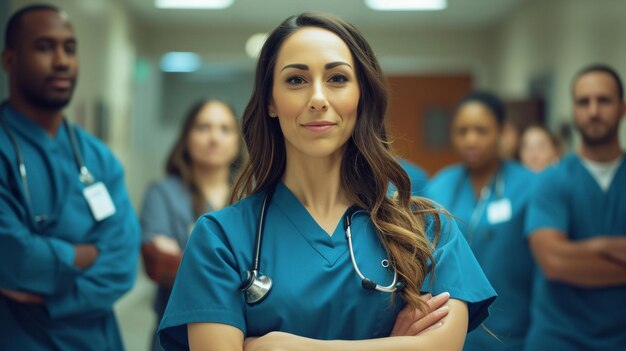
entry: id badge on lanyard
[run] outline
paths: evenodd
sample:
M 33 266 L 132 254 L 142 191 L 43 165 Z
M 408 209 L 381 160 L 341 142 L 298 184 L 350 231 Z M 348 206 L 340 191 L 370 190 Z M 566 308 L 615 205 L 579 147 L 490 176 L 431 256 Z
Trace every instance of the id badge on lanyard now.
M 83 161 L 74 132 L 70 127 L 67 121 L 64 121 L 67 128 L 75 157 L 79 170 L 79 179 L 86 186 L 83 190 L 83 195 L 95 220 L 99 222 L 113 216 L 116 212 L 116 208 L 106 187 L 103 182 L 94 182 L 94 178 L 87 168 Z
M 476 207 L 473 212 L 470 224 L 471 228 L 476 228 L 485 210 L 488 223 L 492 225 L 509 221 L 512 217 L 512 207 L 511 202 L 508 198 L 504 197 L 504 180 L 500 170 L 496 176 L 495 181 L 495 200 L 489 201 L 491 194 L 491 190 L 489 186 L 485 186 L 481 191 L 480 197 Z
M 490 224 L 496 224 L 508 221 L 512 218 L 512 208 L 510 200 L 507 198 L 502 198 L 497 200 L 490 203 L 487 209 L 487 218 Z
M 112 216 L 116 213 L 116 208 L 105 185 L 101 181 L 87 186 L 83 190 L 83 195 L 87 202 L 93 216 L 96 221 L 101 221 Z

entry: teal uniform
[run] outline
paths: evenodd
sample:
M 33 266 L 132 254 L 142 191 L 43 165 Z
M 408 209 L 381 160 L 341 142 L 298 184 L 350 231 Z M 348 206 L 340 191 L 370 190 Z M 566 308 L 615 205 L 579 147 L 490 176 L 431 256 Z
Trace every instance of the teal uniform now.
M 536 177 L 533 173 L 515 162 L 503 162 L 498 175 L 489 185 L 489 195 L 480 200 L 475 194 L 467 169 L 461 165 L 451 166 L 439 172 L 433 179 L 427 189 L 427 195 L 442 205 L 460 220 L 459 226 L 486 275 L 498 294 L 498 298 L 491 307 L 491 314 L 484 324 L 492 332 L 498 336 L 499 340 L 481 328 L 469 334 L 466 340 L 464 351 L 512 350 L 523 350 L 525 339 L 530 323 L 529 307 L 531 302 L 534 263 L 524 233 L 524 221 L 529 200 L 529 189 Z M 507 214 L 506 206 L 502 201 L 509 201 L 511 211 Z M 501 194 L 498 194 L 497 177 L 500 177 Z
M 95 220 L 83 194 L 84 185 L 80 180 L 67 129 L 62 124 L 55 137 L 51 137 L 39 126 L 7 105 L 2 106 L 1 116 L 18 144 L 24 158 L 32 202 L 32 214 L 28 212 L 18 165 L 16 151 L 5 129 L 0 127 L 0 288 L 37 294 L 43 296 L 44 304 L 22 304 L 0 295 L 0 350 L 69 350 L 124 350 L 113 310 L 113 304 L 131 288 L 135 279 L 140 234 L 139 225 L 127 195 L 121 165 L 103 144 L 77 127 L 73 127 L 84 162 L 96 181 L 105 185 L 116 208 L 115 214 L 99 222 Z M 83 271 L 73 267 L 74 255 L 73 244 L 92 243 L 99 249 L 99 256 L 89 268 Z M 35 223 L 35 215 L 43 219 Z
M 160 343 L 167 350 L 188 350 L 186 324 L 196 322 L 207 322 L 227 324 L 240 329 L 245 336 L 261 336 L 273 331 L 282 331 L 310 338 L 355 340 L 388 337 L 396 317 L 404 304 L 399 295 L 392 304 L 391 294 L 363 289 L 351 263 L 342 221 L 337 227 L 331 237 L 322 229 L 289 189 L 279 181 L 267 212 L 261 255 L 261 272 L 273 278 L 274 286 L 264 300 L 254 305 L 248 305 L 239 289 L 251 264 L 258 218 L 265 192 L 252 195 L 230 207 L 205 215 L 199 219 L 190 237 L 165 314 L 159 329 Z M 488 313 L 488 307 L 495 297 L 495 293 L 477 263 L 454 221 L 442 216 L 443 230 L 435 252 L 436 268 L 436 279 L 424 282 L 424 291 L 431 291 L 434 295 L 448 290 L 453 298 L 468 302 L 471 329 L 479 325 Z M 384 286 L 392 282 L 393 272 L 381 264 L 387 257 L 368 214 L 354 215 L 352 230 L 355 257 L 361 271 L 369 278 Z M 433 219 L 429 218 L 427 231 L 430 238 L 434 235 Z
M 142 208 L 140 220 L 142 231 L 142 243 L 149 243 L 158 235 L 166 236 L 176 241 L 181 250 L 187 245 L 190 231 L 197 219 L 192 206 L 192 193 L 179 176 L 168 175 L 165 179 L 154 183 L 147 189 Z M 156 329 L 161 320 L 171 293 L 171 288 L 159 285 L 154 304 L 154 308 L 157 318 L 154 334 L 155 338 L 150 348 L 154 351 L 162 350 L 156 339 Z M 206 212 L 212 211 L 209 205 Z
M 626 285 L 601 288 L 585 288 L 547 280 L 541 271 L 537 270 L 534 299 L 532 309 L 533 325 L 529 333 L 527 350 L 563 350 L 574 351 L 607 350 L 626 350 Z M 609 188 L 606 192 L 602 190 L 576 154 L 569 154 L 561 160 L 559 164 L 546 169 L 540 176 L 533 194 L 526 223 L 527 234 L 532 235 L 534 231 L 544 228 L 555 229 L 564 233 L 572 241 L 588 239 L 597 236 L 626 236 L 626 157 L 623 158 Z
M 411 196 L 424 196 L 424 192 L 428 183 L 429 178 L 426 172 L 420 167 L 412 163 L 401 158 L 397 158 L 398 163 L 400 164 L 405 171 L 409 177 L 411 185 Z M 393 184 L 389 184 L 388 194 L 393 195 L 397 190 Z

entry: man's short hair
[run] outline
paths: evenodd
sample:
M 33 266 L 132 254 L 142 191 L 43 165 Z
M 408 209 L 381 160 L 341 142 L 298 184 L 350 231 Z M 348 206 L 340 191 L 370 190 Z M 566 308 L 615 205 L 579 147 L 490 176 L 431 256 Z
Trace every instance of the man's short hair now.
M 615 69 L 605 64 L 593 64 L 587 66 L 583 68 L 576 74 L 572 83 L 572 92 L 574 91 L 574 87 L 579 78 L 584 75 L 589 73 L 598 72 L 605 73 L 611 76 L 614 80 L 616 84 L 618 92 L 618 95 L 623 102 L 624 98 L 624 90 L 622 81 L 619 75 Z
M 5 31 L 5 40 L 4 49 L 13 49 L 16 47 L 20 30 L 21 23 L 24 16 L 30 13 L 40 11 L 48 11 L 61 12 L 61 9 L 55 6 L 46 4 L 34 4 L 22 8 L 15 12 L 9 19 L 6 26 Z

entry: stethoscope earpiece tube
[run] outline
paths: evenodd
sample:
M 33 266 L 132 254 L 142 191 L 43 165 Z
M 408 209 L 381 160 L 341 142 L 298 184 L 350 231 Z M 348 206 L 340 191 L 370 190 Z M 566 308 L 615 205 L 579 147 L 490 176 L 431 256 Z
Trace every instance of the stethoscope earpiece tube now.
M 346 212 L 344 219 L 344 224 L 345 234 L 348 242 L 348 246 L 351 262 L 356 273 L 361 279 L 361 286 L 366 290 L 376 290 L 382 292 L 392 293 L 397 290 L 398 278 L 397 270 L 394 269 L 394 274 L 392 283 L 387 286 L 380 286 L 374 281 L 364 276 L 359 269 L 355 259 L 352 241 L 351 227 L 352 223 L 352 217 L 359 212 L 367 212 L 352 205 Z
M 260 213 L 256 233 L 254 254 L 250 270 L 248 270 L 246 279 L 241 285 L 239 289 L 245 293 L 246 302 L 251 305 L 260 302 L 267 296 L 273 285 L 272 279 L 268 275 L 263 275 L 260 271 L 260 254 L 266 214 L 275 189 L 275 184 L 267 188 Z M 404 283 L 398 280 L 398 275 L 395 269 L 392 283 L 387 286 L 381 286 L 361 273 L 355 260 L 351 235 L 351 228 L 353 216 L 357 213 L 366 211 L 353 206 L 347 210 L 343 220 L 344 230 L 347 238 L 350 256 L 354 270 L 361 279 L 361 286 L 366 290 L 376 290 L 382 292 L 392 293 L 404 287 Z
M 5 101 L 0 104 L 0 122 L 2 126 L 14 147 L 18 164 L 18 168 L 20 175 L 27 210 L 34 223 L 30 224 L 32 226 L 36 225 L 37 223 L 46 219 L 47 215 L 35 215 L 33 212 L 32 203 L 33 203 L 27 179 L 27 171 L 24 157 L 18 144 L 9 127 L 4 119 L 4 110 L 8 103 Z M 73 154 L 79 171 L 79 180 L 88 186 L 94 182 L 94 178 L 89 171 L 83 161 L 82 155 L 78 146 L 74 130 L 66 119 L 63 119 L 63 123 L 69 136 Z

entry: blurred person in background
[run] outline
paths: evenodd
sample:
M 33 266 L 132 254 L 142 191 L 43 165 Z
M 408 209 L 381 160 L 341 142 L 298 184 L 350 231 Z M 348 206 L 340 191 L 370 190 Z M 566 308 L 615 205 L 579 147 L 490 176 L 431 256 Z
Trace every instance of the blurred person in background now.
M 424 196 L 424 191 L 428 183 L 429 178 L 426 172 L 419 166 L 411 162 L 400 157 L 397 157 L 396 160 L 402 167 L 409 177 L 411 185 L 411 196 Z M 394 183 L 389 183 L 389 194 L 393 196 L 397 190 L 393 184 Z
M 517 160 L 519 155 L 520 137 L 520 130 L 516 124 L 509 120 L 505 119 L 502 124 L 499 145 L 499 154 L 502 160 Z
M 577 152 L 568 154 L 554 167 L 549 167 L 539 176 L 528 211 L 526 230 L 538 267 L 532 313 L 533 323 L 528 336 L 527 350 L 564 350 L 575 351 L 624 350 L 626 345 L 626 163 L 619 143 L 618 128 L 626 110 L 622 80 L 614 69 L 605 65 L 590 65 L 578 72 L 574 78 L 572 90 L 574 123 L 581 136 L 581 144 Z
M 529 169 L 538 173 L 548 166 L 558 162 L 560 155 L 560 144 L 556 136 L 549 131 L 545 126 L 539 125 L 530 125 L 522 134 L 520 146 L 520 162 Z
M 64 110 L 71 99 L 78 75 L 77 43 L 75 33 L 66 13 L 56 7 L 45 5 L 32 5 L 19 10 L 9 19 L 5 33 L 5 46 L 2 56 L 3 66 L 9 77 L 9 98 L 0 107 L 0 350 L 25 350 L 32 351 L 55 350 L 124 350 L 113 307 L 114 303 L 131 288 L 135 280 L 140 239 L 139 225 L 126 190 L 122 165 L 103 143 L 66 120 Z
M 505 108 L 499 97 L 487 92 L 473 92 L 461 99 L 454 113 L 451 132 L 452 143 L 462 158 L 462 163 L 441 170 L 431 181 L 425 194 L 441 204 L 461 220 L 459 225 L 477 259 L 499 296 L 491 308 L 491 315 L 483 324 L 501 340 L 499 340 L 480 327 L 468 335 L 464 349 L 468 351 L 511 350 L 522 350 L 530 322 L 529 306 L 531 301 L 533 260 L 523 232 L 525 215 L 529 199 L 528 188 L 535 178 L 533 174 L 515 161 L 503 161 L 497 149 L 503 132 Z
M 142 254 L 147 274 L 158 286 L 154 308 L 157 315 L 157 326 L 161 321 L 182 256 L 182 251 L 185 247 L 192 228 L 198 217 L 204 213 L 221 209 L 228 204 L 234 180 L 244 159 L 244 150 L 238 124 L 238 120 L 233 109 L 223 101 L 210 99 L 199 102 L 192 106 L 185 119 L 178 137 L 166 163 L 166 178 L 149 186 L 145 197 L 141 215 L 141 221 L 143 237 Z M 162 350 L 154 338 L 151 350 Z

